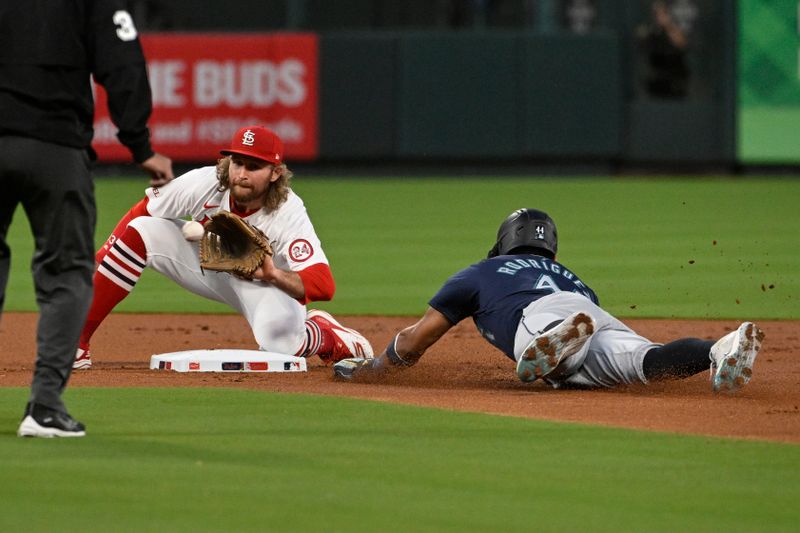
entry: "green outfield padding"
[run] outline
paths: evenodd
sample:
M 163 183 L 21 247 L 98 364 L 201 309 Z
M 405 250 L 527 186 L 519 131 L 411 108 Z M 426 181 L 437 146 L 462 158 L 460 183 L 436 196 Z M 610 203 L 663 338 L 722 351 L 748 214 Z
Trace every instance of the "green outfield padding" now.
M 423 178 L 315 178 L 298 175 L 294 187 L 304 199 L 331 263 L 337 285 L 335 300 L 318 306 L 339 314 L 421 315 L 429 299 L 453 272 L 483 257 L 494 242 L 496 229 L 507 214 L 519 207 L 536 207 L 548 211 L 557 221 L 560 236 L 559 259 L 580 275 L 598 293 L 603 306 L 622 318 L 652 317 L 754 319 L 800 318 L 800 264 L 798 246 L 800 180 L 793 178 L 543 178 L 539 177 Z M 147 270 L 132 294 L 118 309 L 124 312 L 228 312 L 227 307 L 190 295 L 159 275 Z M 8 238 L 14 253 L 6 310 L 35 310 L 29 266 L 33 246 L 21 208 L 17 213 Z M 96 243 L 102 243 L 122 214 L 144 194 L 145 178 L 97 180 L 99 220 Z
M 795 445 L 632 431 L 437 410 L 339 398 L 223 389 L 68 389 L 67 401 L 74 414 L 88 425 L 86 439 L 20 439 L 13 434 L 27 394 L 22 388 L 0 388 L 0 531 L 631 531 L 796 531 L 800 493 L 800 447 Z
M 800 134 L 800 109 L 796 106 L 777 106 L 773 107 L 743 107 L 738 114 L 738 137 L 737 141 L 739 158 L 744 162 L 750 164 L 775 164 L 796 165 L 800 156 L 800 147 L 797 139 Z

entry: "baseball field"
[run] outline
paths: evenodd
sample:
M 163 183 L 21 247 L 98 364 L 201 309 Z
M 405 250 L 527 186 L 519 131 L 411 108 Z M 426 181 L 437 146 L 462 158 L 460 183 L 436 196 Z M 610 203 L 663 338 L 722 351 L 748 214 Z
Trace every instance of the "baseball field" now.
M 800 252 L 798 245 L 800 182 L 797 178 L 604 177 L 346 178 L 297 176 L 294 187 L 304 199 L 338 281 L 335 301 L 319 305 L 366 335 L 379 352 L 398 329 L 412 323 L 449 274 L 485 256 L 505 215 L 519 207 L 544 208 L 559 224 L 559 259 L 596 290 L 604 307 L 646 336 L 661 342 L 682 336 L 716 339 L 744 320 L 755 320 L 767 335 L 750 385 L 735 395 L 711 394 L 707 374 L 680 381 L 599 391 L 563 391 L 517 381 L 512 362 L 482 340 L 471 323 L 460 324 L 391 385 L 363 385 L 333 382 L 330 369 L 314 358 L 305 374 L 182 374 L 147 370 L 150 354 L 197 348 L 257 348 L 243 319 L 223 307 L 188 294 L 158 275 L 147 271 L 132 294 L 98 331 L 92 346 L 95 368 L 74 373 L 65 399 L 73 415 L 87 425 L 87 438 L 45 440 L 16 438 L 35 356 L 35 306 L 29 266 L 33 245 L 22 208 L 18 210 L 8 238 L 14 258 L 0 334 L 0 531 L 146 530 L 413 531 L 796 531 L 800 522 Z M 121 215 L 143 195 L 144 178 L 98 179 L 98 245 L 103 241 Z

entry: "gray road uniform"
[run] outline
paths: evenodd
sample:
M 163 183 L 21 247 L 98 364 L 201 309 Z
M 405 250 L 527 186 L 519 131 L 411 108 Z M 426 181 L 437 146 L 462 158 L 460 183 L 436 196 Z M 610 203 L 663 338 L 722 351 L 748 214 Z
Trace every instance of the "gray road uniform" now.
M 471 316 L 482 336 L 516 362 L 534 338 L 554 324 L 579 311 L 587 313 L 595 320 L 596 328 L 589 342 L 544 379 L 554 387 L 569 385 L 593 387 L 608 387 L 636 382 L 648 382 L 642 369 L 644 356 L 650 349 L 660 345 L 637 334 L 627 326 L 598 306 L 598 298 L 594 292 L 564 265 L 544 257 L 529 254 L 497 256 L 472 265 L 453 275 L 430 301 L 429 305 L 441 313 L 453 324 Z
M 599 388 L 662 379 L 685 378 L 711 368 L 713 391 L 735 391 L 750 382 L 753 364 L 765 334 L 754 324 L 747 321 L 716 342 L 695 338 L 683 338 L 664 344 L 652 343 L 600 308 L 596 294 L 577 275 L 555 259 L 558 248 L 558 232 L 554 221 L 546 212 L 524 207 L 511 213 L 499 227 L 496 242 L 485 259 L 458 272 L 450 278 L 428 303 L 434 312 L 427 312 L 418 323 L 398 333 L 379 357 L 369 361 L 357 358 L 341 360 L 334 365 L 334 377 L 350 381 L 358 376 L 382 375 L 390 367 L 407 367 L 416 363 L 427 348 L 451 327 L 468 317 L 472 317 L 481 335 L 516 363 L 516 373 L 521 381 L 530 382 L 542 378 L 555 388 L 570 386 Z

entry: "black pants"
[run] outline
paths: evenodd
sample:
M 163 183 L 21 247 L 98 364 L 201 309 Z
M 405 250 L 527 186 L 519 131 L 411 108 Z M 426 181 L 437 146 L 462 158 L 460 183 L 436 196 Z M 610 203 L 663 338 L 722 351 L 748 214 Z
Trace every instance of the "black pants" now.
M 94 264 L 94 230 L 96 222 L 96 211 L 90 159 L 85 151 L 18 136 L 0 136 L 0 268 L 0 313 L 4 304 L 12 251 L 5 240 L 16 206 L 21 203 L 28 217 L 35 242 L 35 249 L 31 264 L 37 302 L 40 312 L 37 328 L 37 353 L 30 400 L 54 409 L 66 412 L 61 396 L 70 375 L 80 333 L 91 302 Z

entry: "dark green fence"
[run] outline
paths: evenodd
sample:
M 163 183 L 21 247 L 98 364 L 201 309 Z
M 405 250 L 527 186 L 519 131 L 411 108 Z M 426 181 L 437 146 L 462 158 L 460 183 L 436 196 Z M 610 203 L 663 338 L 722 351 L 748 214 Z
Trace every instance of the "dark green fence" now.
M 188 0 L 170 0 L 165 6 L 161 29 L 240 31 L 295 29 L 320 33 L 320 156 L 321 160 L 440 161 L 499 160 L 516 161 L 557 160 L 643 163 L 652 162 L 735 163 L 736 3 L 726 0 L 668 0 L 671 12 L 687 38 L 686 59 L 689 72 L 685 95 L 662 97 L 648 90 L 646 78 L 652 67 L 640 34 L 652 21 L 651 0 L 500 0 L 477 2 L 438 0 L 337 0 L 229 0 L 225 17 Z
M 611 33 L 586 36 L 546 36 L 517 32 L 479 33 L 455 33 L 418 32 L 389 35 L 383 33 L 361 34 L 326 34 L 321 41 L 321 109 L 320 152 L 324 158 L 362 158 L 461 159 L 538 157 L 573 157 L 618 158 L 622 152 L 622 96 L 618 38 Z

